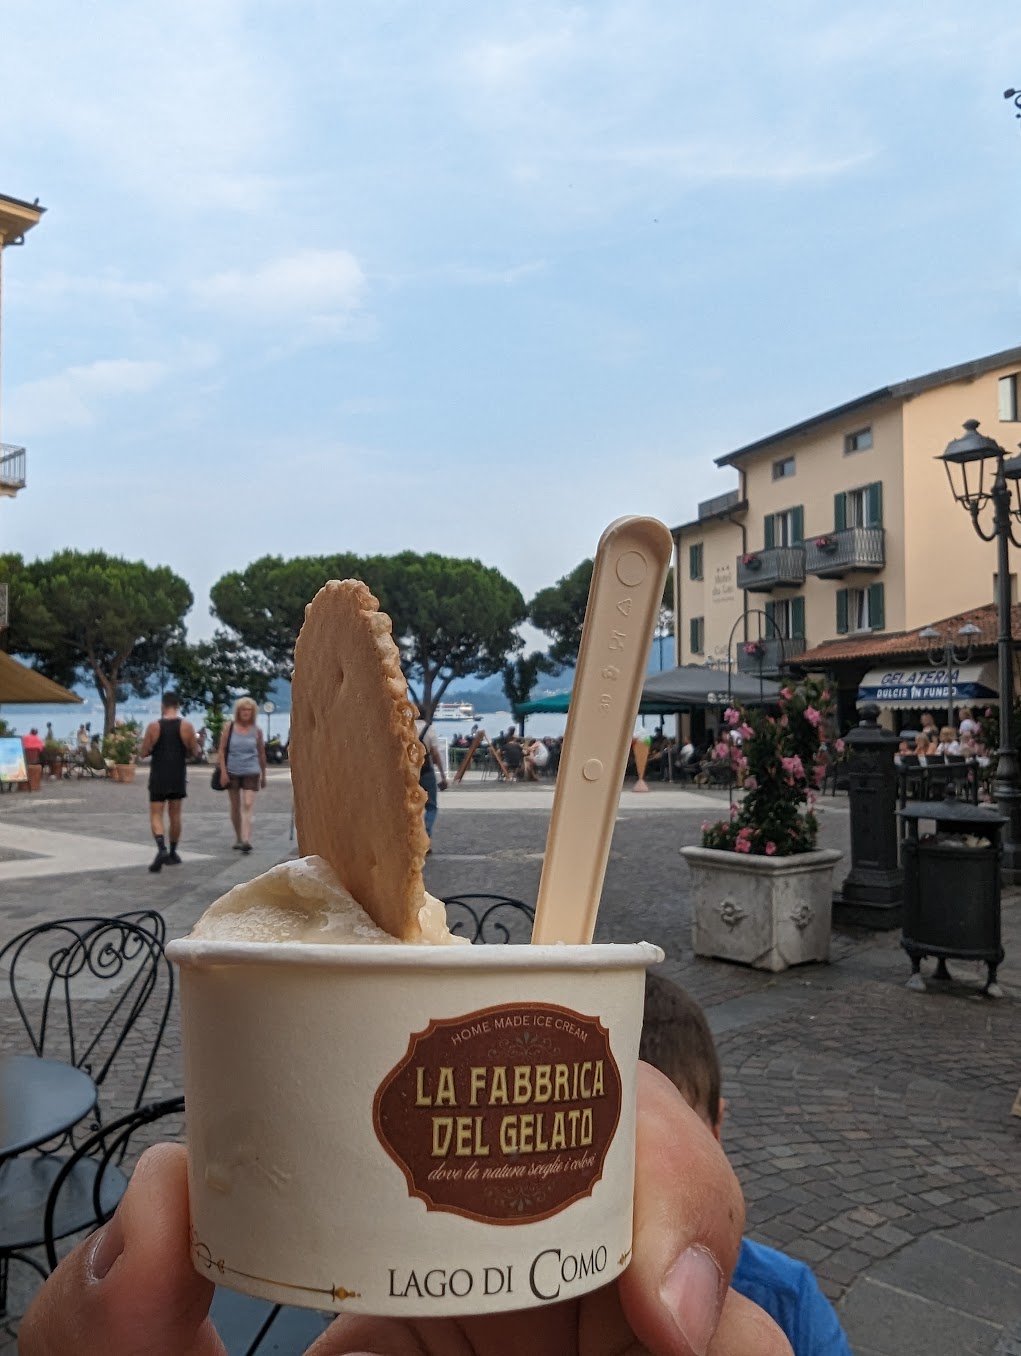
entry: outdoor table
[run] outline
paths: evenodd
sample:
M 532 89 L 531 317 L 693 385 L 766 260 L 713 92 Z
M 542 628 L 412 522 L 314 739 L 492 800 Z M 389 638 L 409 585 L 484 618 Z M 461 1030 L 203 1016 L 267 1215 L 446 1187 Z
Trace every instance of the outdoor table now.
M 55 1138 L 82 1120 L 96 1105 L 98 1093 L 94 1081 L 82 1070 L 60 1061 L 32 1056 L 17 1055 L 0 1059 L 0 1161 Z

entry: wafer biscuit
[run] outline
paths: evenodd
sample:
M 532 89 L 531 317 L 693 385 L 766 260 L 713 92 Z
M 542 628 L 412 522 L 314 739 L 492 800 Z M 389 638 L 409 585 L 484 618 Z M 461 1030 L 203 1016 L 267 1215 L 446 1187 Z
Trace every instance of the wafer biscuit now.
M 422 816 L 426 795 L 418 780 L 425 750 L 415 728 L 416 709 L 409 696 L 389 618 L 363 582 L 347 580 L 327 583 L 305 609 L 305 619 L 296 644 L 292 691 L 290 762 L 299 853 L 323 856 L 330 864 L 341 882 L 381 929 L 404 941 L 421 940 L 420 911 L 426 903 L 422 872 L 428 845 Z

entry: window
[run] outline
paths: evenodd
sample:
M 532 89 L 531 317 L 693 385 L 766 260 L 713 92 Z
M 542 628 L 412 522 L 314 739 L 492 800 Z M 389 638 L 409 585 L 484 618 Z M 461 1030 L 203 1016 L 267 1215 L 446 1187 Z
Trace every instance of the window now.
M 704 554 L 703 543 L 700 542 L 689 546 L 689 578 L 692 580 L 703 580 L 703 556 Z
M 779 636 L 785 639 L 803 639 L 805 634 L 805 601 L 802 596 L 766 602 L 764 610 L 767 618 L 764 630 L 764 637 L 767 641 L 771 639 L 776 640 Z
M 1015 373 L 998 379 L 998 402 L 999 408 L 998 415 L 1000 422 L 1017 422 L 1019 418 L 1018 407 L 1018 374 Z
M 850 491 L 837 493 L 834 500 L 834 530 L 839 531 L 854 527 L 882 527 L 882 482 L 875 482 L 869 485 Z
M 800 545 L 804 538 L 804 517 L 803 506 L 798 506 L 790 509 L 767 515 L 764 521 L 764 549 Z
M 772 465 L 772 476 L 773 480 L 777 480 L 794 476 L 796 468 L 795 463 L 795 458 L 792 456 L 775 461 Z
M 844 454 L 850 454 L 871 449 L 873 445 L 873 437 L 871 427 L 867 427 L 845 435 L 844 443 Z
M 836 595 L 836 629 L 838 634 L 885 629 L 885 609 L 884 584 L 878 583 L 863 589 L 840 589 Z
M 704 617 L 691 617 L 689 621 L 689 637 L 691 654 L 704 654 Z

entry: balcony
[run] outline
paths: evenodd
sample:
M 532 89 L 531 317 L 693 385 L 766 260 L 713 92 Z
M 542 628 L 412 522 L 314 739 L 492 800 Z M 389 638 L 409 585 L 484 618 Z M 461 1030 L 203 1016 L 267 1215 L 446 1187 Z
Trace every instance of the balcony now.
M 883 569 L 885 564 L 885 530 L 881 527 L 852 527 L 807 539 L 805 546 L 805 567 L 807 572 L 820 578 L 838 579 L 855 572 L 875 572 Z
M 26 448 L 0 444 L 0 496 L 12 496 L 25 487 L 26 455 Z
M 737 647 L 737 668 L 739 673 L 755 676 L 769 676 L 779 674 L 784 667 L 806 651 L 807 647 L 805 636 L 796 636 L 781 638 L 775 636 L 741 643 Z
M 737 588 L 757 593 L 767 593 L 777 588 L 799 587 L 805 581 L 805 549 L 803 545 L 771 548 L 749 553 L 737 558 Z

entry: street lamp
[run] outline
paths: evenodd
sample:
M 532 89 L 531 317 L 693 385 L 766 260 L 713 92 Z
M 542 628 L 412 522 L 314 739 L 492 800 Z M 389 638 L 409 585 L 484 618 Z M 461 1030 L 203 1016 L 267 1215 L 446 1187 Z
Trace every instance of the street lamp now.
M 978 432 L 978 420 L 966 420 L 965 434 L 949 443 L 941 457 L 955 501 L 968 510 L 975 530 L 982 540 L 997 542 L 998 680 L 1000 710 L 1000 744 L 992 790 L 1000 812 L 1007 820 L 1002 839 L 1001 871 L 1005 884 L 1021 884 L 1021 782 L 1014 731 L 1013 682 L 1009 545 L 1021 546 L 1013 532 L 1012 518 L 1021 522 L 1021 457 L 1010 458 L 1000 444 Z M 992 517 L 990 530 L 985 529 L 980 518 L 991 505 Z M 1012 502 L 1012 483 L 1017 501 Z
M 931 626 L 919 631 L 919 638 L 926 641 L 926 653 L 930 665 L 935 668 L 942 662 L 945 667 L 948 688 L 947 699 L 947 726 L 954 727 L 954 670 L 970 661 L 973 655 L 974 637 L 980 634 L 980 628 L 968 622 L 958 630 L 957 635 L 967 638 L 964 655 L 959 654 L 951 636 L 944 637 Z

